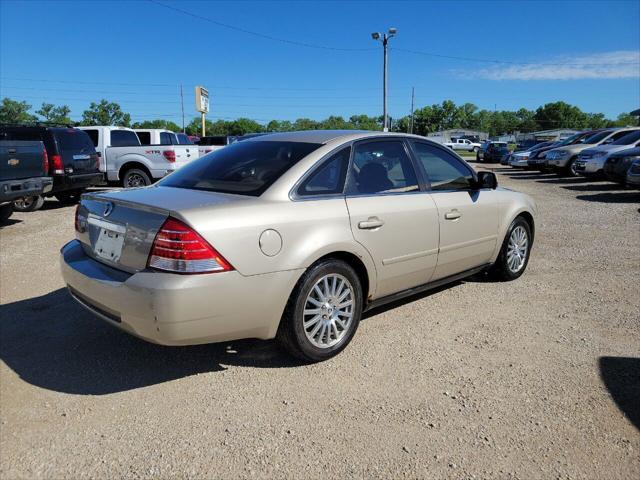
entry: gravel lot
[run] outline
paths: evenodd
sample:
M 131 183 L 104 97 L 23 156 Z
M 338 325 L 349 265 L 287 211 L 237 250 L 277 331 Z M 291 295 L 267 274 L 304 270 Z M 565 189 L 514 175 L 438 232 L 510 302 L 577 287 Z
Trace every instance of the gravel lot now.
M 159 347 L 137 340 L 93 318 L 69 298 L 58 270 L 58 249 L 73 236 L 73 209 L 49 200 L 41 212 L 13 215 L 14 222 L 0 230 L 0 478 L 203 478 L 260 477 L 319 478 L 369 477 L 383 478 L 640 478 L 640 193 L 605 182 L 597 183 L 515 171 L 492 164 L 502 185 L 532 194 L 539 206 L 536 242 L 527 273 L 513 283 L 490 283 L 481 278 L 459 283 L 368 314 L 351 345 L 338 357 L 320 365 L 300 365 L 283 354 L 273 342 L 250 341 L 183 348 Z

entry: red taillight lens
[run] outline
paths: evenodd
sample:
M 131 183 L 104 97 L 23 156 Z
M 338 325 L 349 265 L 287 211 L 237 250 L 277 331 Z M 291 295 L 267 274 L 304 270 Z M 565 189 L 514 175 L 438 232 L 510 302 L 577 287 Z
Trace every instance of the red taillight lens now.
M 176 161 L 176 154 L 174 150 L 165 150 L 164 152 L 163 150 L 163 155 L 167 161 L 172 162 L 172 163 Z
M 80 204 L 77 204 L 75 210 L 75 219 L 74 223 L 75 229 L 77 232 L 81 232 L 81 230 L 79 218 L 79 210 Z
M 164 223 L 156 235 L 151 251 L 148 262 L 149 267 L 160 270 L 181 273 L 205 273 L 229 271 L 234 269 L 212 246 L 193 229 L 179 220 L 169 217 Z
M 48 174 L 49 170 L 49 166 L 48 155 L 46 149 L 43 149 L 43 159 L 42 168 L 45 175 Z
M 64 167 L 62 159 L 63 158 L 59 155 L 52 155 L 50 158 L 50 162 L 53 174 L 64 174 Z

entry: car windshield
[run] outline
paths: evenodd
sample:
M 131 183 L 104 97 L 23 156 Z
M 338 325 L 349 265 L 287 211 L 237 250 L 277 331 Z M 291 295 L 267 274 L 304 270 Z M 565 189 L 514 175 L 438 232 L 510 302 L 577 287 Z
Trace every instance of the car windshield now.
M 570 145 L 574 143 L 579 140 L 579 139 L 588 136 L 583 133 L 578 133 L 558 142 L 556 142 L 557 146 L 561 146 Z
M 598 143 L 612 134 L 612 131 L 603 131 L 587 137 L 582 143 L 587 144 L 594 144 Z
M 158 183 L 163 186 L 256 196 L 260 195 L 292 166 L 310 153 L 322 146 L 321 144 L 297 142 L 273 141 L 249 141 L 237 143 L 211 153 L 183 167 Z
M 611 145 L 630 145 L 634 143 L 639 140 L 640 140 L 640 130 L 636 130 L 629 133 L 616 141 L 611 143 Z

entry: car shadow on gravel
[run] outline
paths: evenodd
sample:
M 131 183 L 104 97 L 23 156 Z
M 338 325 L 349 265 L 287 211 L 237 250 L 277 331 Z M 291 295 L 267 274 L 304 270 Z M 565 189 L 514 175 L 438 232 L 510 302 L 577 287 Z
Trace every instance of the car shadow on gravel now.
M 223 371 L 228 366 L 268 368 L 294 367 L 304 365 L 282 351 L 274 341 L 249 340 L 185 347 L 168 347 L 152 344 L 134 337 L 111 326 L 96 318 L 73 301 L 64 288 L 42 296 L 0 306 L 0 358 L 23 380 L 38 387 L 65 393 L 85 395 L 104 395 L 149 386 L 197 374 Z
M 623 203 L 636 204 L 640 203 L 640 191 L 628 191 L 626 192 L 622 191 L 620 192 L 608 192 L 585 195 L 577 195 L 576 198 L 585 201 L 605 203 Z
M 618 407 L 635 427 L 640 430 L 640 358 L 626 357 L 600 357 L 599 362 L 599 368 L 601 377 L 612 398 Z
M 593 183 L 587 184 L 573 185 L 563 186 L 562 188 L 569 190 L 581 192 L 595 192 L 618 191 L 625 191 L 626 189 L 624 186 L 616 183 Z

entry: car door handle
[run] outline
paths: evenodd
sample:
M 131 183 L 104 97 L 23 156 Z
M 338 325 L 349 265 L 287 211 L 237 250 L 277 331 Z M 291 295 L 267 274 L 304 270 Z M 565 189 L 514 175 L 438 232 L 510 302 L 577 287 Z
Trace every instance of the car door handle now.
M 384 225 L 384 221 L 383 221 L 377 217 L 369 217 L 367 221 L 362 221 L 358 223 L 358 228 L 361 229 L 370 230 L 382 227 Z
M 461 218 L 462 214 L 457 210 L 454 209 L 446 213 L 445 214 L 445 219 L 450 220 L 455 220 Z

